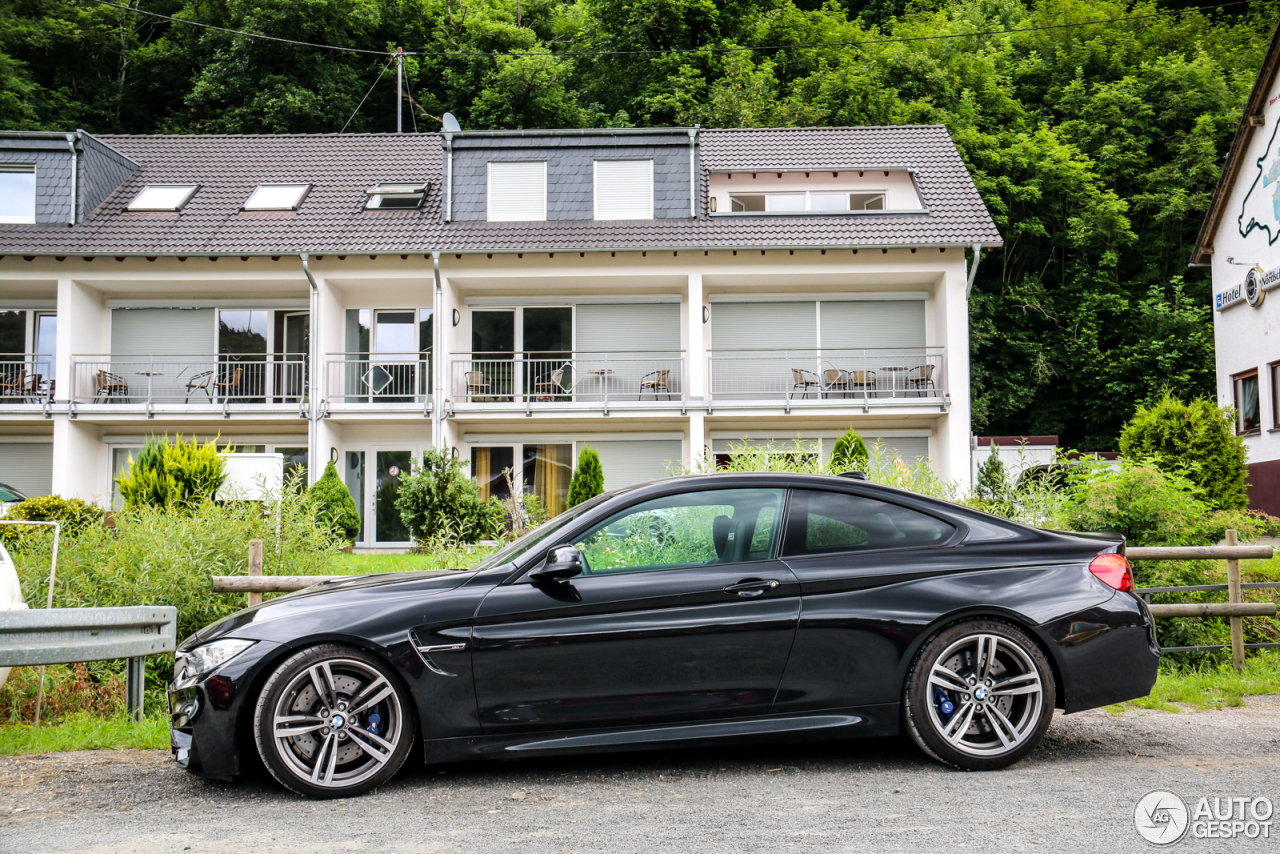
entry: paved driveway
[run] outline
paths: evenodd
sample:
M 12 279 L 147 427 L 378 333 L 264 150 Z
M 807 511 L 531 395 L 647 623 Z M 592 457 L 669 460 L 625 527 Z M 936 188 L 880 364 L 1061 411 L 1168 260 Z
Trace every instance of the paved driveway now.
M 232 785 L 201 782 L 174 768 L 165 752 L 100 752 L 0 759 L 0 852 L 164 853 L 169 852 L 485 852 L 786 852 L 790 851 L 953 852 L 1108 852 L 1161 850 L 1140 839 L 1132 824 L 1136 799 L 1155 788 L 1172 790 L 1194 807 L 1200 797 L 1266 797 L 1280 804 L 1280 697 L 1252 698 L 1248 707 L 1181 714 L 1130 711 L 1120 718 L 1098 711 L 1056 719 L 1042 748 L 1016 767 L 997 773 L 957 773 L 925 760 L 908 742 L 892 739 L 801 745 L 579 757 L 406 769 L 393 784 L 365 797 L 335 803 L 300 800 L 259 778 Z M 1187 839 L 1177 846 L 1178 852 L 1280 851 L 1280 839 Z

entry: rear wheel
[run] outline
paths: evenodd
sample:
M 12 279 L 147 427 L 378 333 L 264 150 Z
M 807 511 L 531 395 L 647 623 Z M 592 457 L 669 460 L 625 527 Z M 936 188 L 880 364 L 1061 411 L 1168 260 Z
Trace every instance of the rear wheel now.
M 908 734 L 928 755 L 965 770 L 994 770 L 1016 763 L 1039 743 L 1051 722 L 1055 692 L 1052 670 L 1042 651 L 1024 632 L 1006 623 L 983 620 L 957 624 L 939 633 L 925 644 L 914 662 L 905 686 L 904 709 Z
M 358 795 L 388 781 L 406 760 L 414 739 L 415 721 L 410 699 L 402 692 L 397 675 L 375 655 L 355 648 L 327 645 L 302 651 L 283 662 L 267 680 L 257 702 L 254 731 L 258 751 L 268 770 L 281 784 L 298 793 L 319 799 Z

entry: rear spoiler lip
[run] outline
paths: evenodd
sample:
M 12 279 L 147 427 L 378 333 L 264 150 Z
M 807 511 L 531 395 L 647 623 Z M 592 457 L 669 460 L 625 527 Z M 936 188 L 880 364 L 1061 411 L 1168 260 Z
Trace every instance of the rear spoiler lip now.
M 1054 531 L 1056 533 L 1071 537 L 1097 541 L 1112 547 L 1100 552 L 1100 554 L 1115 553 L 1122 555 L 1126 554 L 1127 539 L 1124 535 L 1113 531 L 1096 531 L 1088 532 L 1066 531 Z

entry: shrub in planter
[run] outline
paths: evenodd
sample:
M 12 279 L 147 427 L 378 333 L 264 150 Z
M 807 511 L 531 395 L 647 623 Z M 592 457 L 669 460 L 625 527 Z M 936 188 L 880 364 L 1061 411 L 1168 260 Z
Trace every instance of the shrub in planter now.
M 580 453 L 579 460 L 571 479 L 567 500 L 568 507 L 574 507 L 604 492 L 604 479 L 602 466 L 597 452 L 593 448 L 584 447 Z
M 213 499 L 226 477 L 222 460 L 218 455 L 214 439 L 200 446 L 194 439 L 186 443 L 179 434 L 172 443 L 167 437 L 151 437 L 135 459 L 131 455 L 129 468 L 116 481 L 127 506 L 175 507 L 190 511 L 202 504 Z
M 1198 496 L 1213 509 L 1242 509 L 1246 507 L 1245 479 L 1247 474 L 1245 448 L 1242 437 L 1236 435 L 1234 415 L 1229 407 L 1218 408 L 1211 400 L 1199 399 L 1186 403 L 1166 394 L 1164 398 L 1151 407 L 1139 408 L 1119 437 L 1122 456 L 1134 462 L 1143 461 L 1163 471 L 1181 475 L 1194 484 Z
M 502 508 L 495 502 L 486 502 L 481 498 L 478 485 L 463 472 L 462 462 L 446 449 L 425 451 L 421 466 L 402 478 L 394 505 L 413 538 L 420 541 L 464 542 L 469 543 L 498 536 L 502 530 Z
M 361 521 L 358 508 L 349 490 L 339 477 L 334 463 L 329 461 L 321 478 L 306 491 L 306 501 L 316 508 L 317 518 L 328 524 L 336 536 L 348 542 L 353 541 L 359 536 Z

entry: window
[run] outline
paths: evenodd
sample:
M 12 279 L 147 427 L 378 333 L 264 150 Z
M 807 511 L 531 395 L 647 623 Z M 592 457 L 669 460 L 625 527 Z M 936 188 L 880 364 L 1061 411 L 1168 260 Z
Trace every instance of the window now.
M 573 445 L 569 443 L 557 444 L 528 444 L 513 446 L 472 447 L 471 452 L 471 472 L 479 487 L 482 499 L 487 500 L 491 497 L 507 500 L 512 495 L 506 478 L 509 469 L 512 485 L 521 484 L 522 495 L 536 499 L 549 516 L 554 517 L 568 509 L 568 491 L 573 469 Z M 515 466 L 519 452 L 520 467 Z
M 619 161 L 597 160 L 594 165 L 594 219 L 599 220 L 633 220 L 653 218 L 653 160 L 635 160 Z
M 1280 429 L 1280 361 L 1269 364 L 1273 415 L 1273 428 Z
M 731 564 L 772 559 L 785 489 L 727 489 L 680 494 L 646 501 L 618 513 L 602 525 L 582 536 L 576 545 L 583 553 L 589 575 L 656 570 L 715 564 Z
M 149 185 L 144 187 L 127 206 L 128 211 L 179 211 L 191 197 L 197 189 L 198 185 L 185 184 L 183 185 Z
M 794 489 L 788 517 L 784 556 L 798 556 L 838 552 L 933 546 L 945 542 L 955 530 L 953 526 L 927 514 L 867 497 L 843 493 Z
M 828 212 L 877 211 L 885 209 L 885 194 L 881 192 L 869 192 L 826 191 L 822 192 L 797 192 L 754 194 L 731 194 L 730 199 L 732 212 Z
M 368 196 L 365 207 L 366 210 L 417 210 L 421 205 L 429 185 L 425 183 L 385 183 L 371 187 L 366 191 Z
M 1234 400 L 1237 416 L 1237 434 L 1257 433 L 1260 429 L 1260 417 L 1258 373 L 1256 369 L 1233 376 Z
M 300 205 L 311 185 L 307 184 L 267 184 L 258 186 L 244 204 L 243 210 L 250 211 L 292 211 L 297 209 Z
M 546 163 L 539 161 L 527 162 L 489 162 L 487 197 L 489 221 L 546 221 Z
M 8 165 L 0 164 L 0 223 L 35 223 L 36 176 L 34 165 L 18 164 Z

